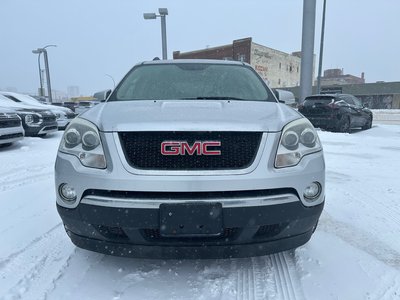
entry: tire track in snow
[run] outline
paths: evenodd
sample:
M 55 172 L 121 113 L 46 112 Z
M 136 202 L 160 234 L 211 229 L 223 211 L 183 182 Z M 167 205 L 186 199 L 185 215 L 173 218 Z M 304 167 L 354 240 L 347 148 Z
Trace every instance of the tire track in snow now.
M 259 257 L 255 257 L 247 260 L 247 263 L 239 263 L 236 267 L 236 299 L 251 300 L 271 299 L 294 300 L 304 299 L 301 285 L 295 264 L 293 255 L 289 255 L 287 251 L 280 253 L 274 254 L 267 256 Z
M 347 243 L 360 250 L 369 254 L 386 265 L 396 268 L 400 268 L 400 253 L 395 250 L 385 243 L 380 240 L 376 239 L 369 233 L 357 228 L 350 224 L 339 221 L 335 219 L 325 211 L 322 215 L 319 223 L 318 230 L 321 230 L 325 232 L 331 233 L 340 238 Z
M 270 255 L 269 258 L 271 260 L 274 272 L 275 278 L 275 284 L 278 292 L 277 299 L 290 300 L 295 300 L 304 299 L 301 285 L 297 271 L 295 267 L 295 257 L 287 252 L 281 252 L 274 254 Z
M 43 298 L 49 286 L 69 257 L 72 251 L 73 247 L 65 247 L 68 242 L 61 224 L 58 224 L 43 235 L 33 241 L 23 249 L 11 255 L 5 260 L 1 262 L 0 269 L 0 291 L 1 299 L 21 299 L 19 298 L 34 299 Z
M 47 179 L 51 177 L 54 173 L 53 169 L 54 163 L 48 163 L 46 164 L 34 165 L 27 168 L 25 166 L 21 166 L 21 168 L 15 168 L 8 171 L 7 173 L 0 176 L 0 192 L 11 190 L 15 188 L 20 187 L 27 184 L 33 183 Z

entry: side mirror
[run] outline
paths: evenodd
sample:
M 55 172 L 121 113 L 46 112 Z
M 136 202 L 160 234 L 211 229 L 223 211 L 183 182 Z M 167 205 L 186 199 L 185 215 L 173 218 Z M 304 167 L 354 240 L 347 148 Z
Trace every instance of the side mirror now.
M 94 93 L 93 97 L 97 99 L 97 100 L 101 102 L 105 102 L 107 98 L 108 98 L 112 91 L 111 89 L 107 89 L 109 90 L 105 90 L 98 92 Z
M 280 103 L 282 103 L 286 104 L 290 106 L 295 105 L 295 98 L 293 93 L 292 92 L 280 89 L 273 89 L 273 92 L 276 97 Z
M 369 108 L 369 103 L 364 103 L 363 106 L 365 108 Z

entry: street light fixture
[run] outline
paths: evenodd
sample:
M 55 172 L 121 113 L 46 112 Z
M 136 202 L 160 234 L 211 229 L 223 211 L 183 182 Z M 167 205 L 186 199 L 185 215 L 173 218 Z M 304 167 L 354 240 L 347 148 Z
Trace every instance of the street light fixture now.
M 51 89 L 50 74 L 48 60 L 47 52 L 46 48 L 51 47 L 57 47 L 57 45 L 46 45 L 45 47 L 39 48 L 35 50 L 32 50 L 32 53 L 37 54 L 38 54 L 38 60 L 40 79 L 41 93 L 42 95 L 43 88 L 42 83 L 42 79 L 40 63 L 40 56 L 42 52 L 44 54 L 45 68 L 46 72 L 46 76 L 48 92 L 49 102 L 52 103 L 52 94 Z
M 148 20 L 151 19 L 155 19 L 158 17 L 162 18 L 161 19 L 161 25 L 162 45 L 162 54 L 163 60 L 167 60 L 167 49 L 166 30 L 166 15 L 168 15 L 168 9 L 166 8 L 159 8 L 158 10 L 159 12 L 159 16 L 155 13 L 144 13 L 143 15 L 144 19 Z

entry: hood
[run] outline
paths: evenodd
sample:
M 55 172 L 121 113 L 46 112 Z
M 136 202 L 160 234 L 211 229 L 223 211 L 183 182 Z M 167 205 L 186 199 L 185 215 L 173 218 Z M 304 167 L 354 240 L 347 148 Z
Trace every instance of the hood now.
M 88 120 L 97 125 L 100 131 L 111 132 L 136 131 L 242 131 L 279 132 L 289 122 L 303 117 L 297 111 L 283 104 L 274 102 L 252 101 L 201 100 L 169 100 L 157 101 L 112 101 L 100 104 L 80 115 L 80 117 Z

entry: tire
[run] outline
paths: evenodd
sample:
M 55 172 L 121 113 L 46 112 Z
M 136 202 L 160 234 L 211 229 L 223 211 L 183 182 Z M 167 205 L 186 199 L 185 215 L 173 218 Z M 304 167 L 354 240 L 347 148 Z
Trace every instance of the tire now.
M 346 116 L 343 116 L 339 122 L 338 127 L 337 125 L 337 130 L 338 132 L 349 133 L 350 131 L 350 117 Z
M 362 129 L 365 130 L 370 129 L 372 126 L 372 117 L 370 117 L 367 122 L 363 127 L 362 125 Z

